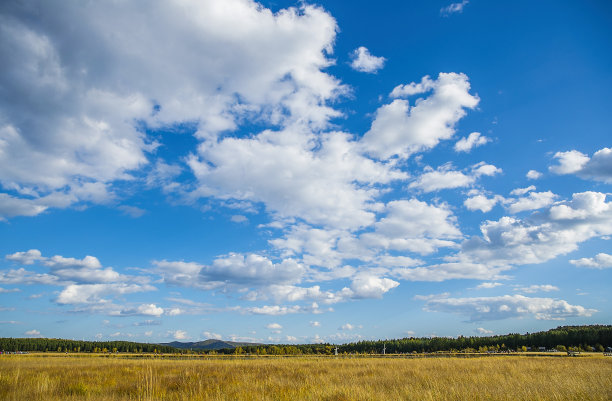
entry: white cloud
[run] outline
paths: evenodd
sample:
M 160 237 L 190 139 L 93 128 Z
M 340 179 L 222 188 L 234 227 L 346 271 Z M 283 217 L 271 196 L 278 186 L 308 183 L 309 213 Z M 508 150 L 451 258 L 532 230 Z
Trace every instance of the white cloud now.
M 169 316 L 177 316 L 183 314 L 184 312 L 182 309 L 178 308 L 169 308 L 171 309 L 167 309 L 164 313 Z
M 174 339 L 175 340 L 182 340 L 189 339 L 189 337 L 186 331 L 182 330 L 174 330 L 168 332 L 168 336 Z
M 413 268 L 397 268 L 392 271 L 393 275 L 404 280 L 415 281 L 423 281 L 440 282 L 453 279 L 465 279 L 488 280 L 503 279 L 507 277 L 501 274 L 510 267 L 505 266 L 492 266 L 482 263 L 453 262 L 444 263 Z
M 515 291 L 526 293 L 544 292 L 559 291 L 559 288 L 555 286 L 548 284 L 544 284 L 546 285 L 533 285 L 520 287 L 520 286 L 515 288 Z
M 491 142 L 491 139 L 487 137 L 482 135 L 478 132 L 471 132 L 468 137 L 461 138 L 460 140 L 455 143 L 454 148 L 455 152 L 470 152 L 473 148 L 478 147 L 484 145 L 489 142 Z
M 536 188 L 534 185 L 530 185 L 530 186 L 523 188 L 517 188 L 511 191 L 510 194 L 516 196 L 520 196 L 525 195 L 525 194 L 536 190 Z
M 575 260 L 570 260 L 570 263 L 580 267 L 594 268 L 597 269 L 612 268 L 612 255 L 604 253 L 598 253 L 595 257 L 591 258 L 582 258 Z
M 377 110 L 371 128 L 363 137 L 361 142 L 366 152 L 380 159 L 388 159 L 394 156 L 405 158 L 416 152 L 433 148 L 442 140 L 449 139 L 454 135 L 456 123 L 465 115 L 465 108 L 473 109 L 479 103 L 479 97 L 469 94 L 470 86 L 467 75 L 454 73 L 440 73 L 437 80 L 431 81 L 426 77 L 420 86 L 414 83 L 396 88 L 392 91 L 391 96 L 404 96 L 419 90 L 434 91 L 431 95 L 417 102 L 414 106 L 410 107 L 408 100 L 402 99 L 395 99 L 392 103 L 382 106 Z
M 17 262 L 24 265 L 30 265 L 36 262 L 41 261 L 47 259 L 42 257 L 42 255 L 40 251 L 36 249 L 31 249 L 24 252 L 18 252 L 8 255 L 6 255 L 6 259 Z
M 443 16 L 448 16 L 452 14 L 458 13 L 462 13 L 464 8 L 469 2 L 469 0 L 464 0 L 462 1 L 457 3 L 453 3 L 447 6 L 440 9 L 440 14 Z
M 272 12 L 251 0 L 184 1 L 180 5 L 154 0 L 144 10 L 131 3 L 89 3 L 79 7 L 69 3 L 53 6 L 44 1 L 32 1 L 5 11 L 0 36 L 3 63 L 0 85 L 4 90 L 0 103 L 0 184 L 11 191 L 11 195 L 0 194 L 0 213 L 6 217 L 37 214 L 49 207 L 65 207 L 80 202 L 103 203 L 113 199 L 113 182 L 133 179 L 134 173 L 148 164 L 157 145 L 135 122 L 141 122 L 153 128 L 170 127 L 177 123 L 197 121 L 198 138 L 211 137 L 222 131 L 235 129 L 241 118 L 250 113 L 276 124 L 299 122 L 320 127 L 338 113 L 325 104 L 346 90 L 337 80 L 321 70 L 333 63 L 326 57 L 331 51 L 337 28 L 335 20 L 319 7 L 309 5 Z M 46 23 L 38 23 L 40 15 L 46 15 Z M 182 60 L 168 64 L 167 60 Z
M 316 135 L 294 127 L 283 131 L 265 131 L 251 138 L 225 138 L 218 142 L 205 142 L 199 148 L 198 155 L 192 155 L 188 162 L 198 180 L 200 186 L 193 196 L 214 196 L 219 198 L 263 203 L 268 211 L 279 219 L 298 218 L 312 224 L 335 228 L 356 229 L 374 222 L 377 205 L 373 199 L 381 193 L 372 184 L 387 184 L 394 180 L 407 178 L 407 174 L 393 169 L 392 165 L 375 162 L 359 154 L 356 144 L 348 134 L 336 132 Z
M 273 330 L 281 330 L 283 328 L 280 324 L 276 323 L 271 323 L 264 326 L 268 329 Z
M 464 187 L 468 187 L 474 184 L 479 177 L 484 176 L 492 176 L 502 172 L 502 170 L 492 165 L 481 162 L 470 167 L 470 171 L 466 173 L 454 170 L 452 164 L 446 164 L 439 167 L 435 170 L 428 166 L 424 169 L 424 173 L 420 175 L 417 179 L 409 184 L 409 188 L 414 188 L 429 192 L 437 191 L 443 189 L 448 189 Z
M 223 336 L 217 333 L 206 331 L 205 331 L 201 334 L 207 339 L 214 339 L 221 340 Z
M 353 293 L 351 294 L 353 298 L 382 298 L 383 294 L 396 287 L 401 283 L 387 278 L 381 278 L 368 273 L 360 273 L 352 280 L 351 289 Z
M 549 167 L 550 171 L 557 174 L 575 174 L 584 179 L 600 181 L 607 183 L 612 183 L 612 148 L 602 148 L 594 153 L 591 158 L 581 152 L 574 150 L 563 152 L 557 152 L 553 157 L 558 160 L 558 164 Z
M 478 194 L 472 196 L 468 198 L 464 201 L 464 205 L 467 209 L 472 211 L 479 210 L 485 213 L 491 211 L 496 204 L 505 200 L 502 196 L 496 195 L 490 198 L 482 194 Z
M 248 218 L 246 216 L 242 215 L 234 215 L 232 216 L 231 216 L 230 220 L 235 223 L 246 223 L 248 222 Z
M 101 297 L 107 295 L 114 296 L 155 290 L 156 288 L 149 285 L 145 285 L 118 283 L 110 284 L 70 284 L 61 291 L 56 300 L 57 304 L 92 304 L 99 303 L 103 304 L 109 301 Z M 142 304 L 137 311 L 141 312 L 140 308 L 147 308 Z M 163 313 L 163 308 L 160 313 Z
M 349 323 L 346 323 L 344 324 L 338 328 L 338 330 L 342 330 L 349 331 L 353 330 L 357 327 Z
M 361 234 L 360 239 L 364 246 L 401 251 L 409 251 L 424 254 L 432 253 L 440 247 L 453 247 L 457 245 L 453 240 L 461 238 L 462 234 L 457 226 L 456 218 L 448 206 L 443 204 L 435 206 L 415 199 L 391 201 L 385 207 L 387 214 L 374 225 L 374 232 Z
M 506 295 L 495 297 L 457 298 L 438 298 L 427 301 L 425 308 L 429 311 L 455 313 L 469 316 L 471 321 L 480 321 L 504 319 L 510 318 L 531 317 L 544 320 L 563 320 L 569 317 L 591 316 L 598 311 L 594 309 L 588 309 L 578 305 L 572 305 L 565 301 L 551 298 L 532 298 L 519 295 Z
M 555 200 L 558 196 L 550 191 L 544 192 L 530 192 L 528 196 L 511 201 L 510 201 L 508 208 L 511 213 L 518 213 L 522 211 L 540 209 L 549 206 L 554 203 Z
M 321 323 L 317 321 L 311 321 L 310 324 L 311 327 L 320 327 L 321 325 Z
M 612 205 L 606 201 L 606 194 L 594 192 L 573 193 L 572 200 L 559 202 L 549 208 L 524 219 L 506 216 L 496 221 L 486 221 L 480 225 L 482 237 L 474 236 L 462 243 L 462 250 L 452 259 L 463 262 L 485 264 L 491 267 L 505 267 L 516 265 L 541 263 L 576 250 L 579 244 L 591 238 L 612 234 Z
M 383 67 L 386 59 L 383 57 L 378 57 L 371 55 L 368 49 L 362 46 L 353 51 L 351 54 L 351 60 L 352 58 L 351 66 L 354 70 L 362 72 L 371 73 L 375 73 Z
M 0 293 L 7 293 L 20 292 L 21 290 L 17 288 L 7 289 L 0 287 Z
M 529 170 L 526 174 L 526 178 L 532 180 L 536 180 L 542 177 L 543 174 L 535 170 Z
M 554 158 L 558 160 L 558 164 L 549 167 L 550 171 L 556 174 L 571 174 L 580 171 L 583 167 L 589 160 L 588 156 L 576 150 L 565 152 L 559 152 L 555 153 Z
M 42 337 L 41 332 L 35 329 L 27 331 L 24 334 L 29 337 Z
M 498 282 L 485 282 L 480 284 L 475 288 L 478 289 L 489 289 L 494 288 L 500 286 L 504 285 L 503 284 Z
M 6 256 L 7 259 L 23 264 L 28 265 L 32 264 L 36 262 L 40 262 L 46 266 L 50 267 L 50 271 L 58 280 L 81 283 L 110 283 L 122 280 L 128 280 L 129 277 L 121 275 L 109 267 L 103 268 L 99 260 L 93 256 L 86 256 L 82 259 L 68 258 L 58 255 L 51 257 L 44 257 L 38 249 L 32 249 L 25 252 L 17 252 Z
M 481 327 L 480 327 L 476 329 L 476 332 L 481 335 L 487 335 L 495 333 L 491 330 L 486 329 Z

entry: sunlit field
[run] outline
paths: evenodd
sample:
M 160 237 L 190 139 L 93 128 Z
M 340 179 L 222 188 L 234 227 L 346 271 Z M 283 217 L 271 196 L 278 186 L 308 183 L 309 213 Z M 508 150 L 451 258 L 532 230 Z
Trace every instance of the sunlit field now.
M 467 358 L 391 358 L 308 357 L 274 358 L 214 358 L 189 360 L 152 358 L 133 359 L 110 356 L 4 355 L 0 357 L 0 399 L 5 400 L 294 400 L 396 400 L 401 399 L 434 400 L 612 400 L 612 357 L 596 356 L 564 357 L 494 356 Z

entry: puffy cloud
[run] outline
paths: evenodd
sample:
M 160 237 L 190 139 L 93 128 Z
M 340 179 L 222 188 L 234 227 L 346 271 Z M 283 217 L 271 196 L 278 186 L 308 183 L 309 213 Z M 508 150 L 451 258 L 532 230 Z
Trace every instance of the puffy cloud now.
M 387 184 L 394 180 L 407 178 L 407 174 L 393 169 L 391 165 L 375 162 L 358 153 L 357 145 L 348 134 L 336 132 L 316 136 L 294 127 L 281 132 L 275 131 L 265 131 L 252 138 L 225 138 L 218 142 L 205 142 L 199 148 L 198 155 L 192 155 L 188 162 L 199 182 L 199 187 L 193 196 L 214 196 L 219 198 L 263 203 L 268 211 L 280 219 L 299 218 L 309 223 L 328 227 L 354 229 L 371 224 L 375 219 L 376 204 L 373 199 L 381 193 L 372 184 Z
M 525 194 L 536 190 L 536 188 L 534 185 L 530 185 L 530 186 L 523 188 L 517 188 L 511 191 L 510 194 L 516 196 L 520 196 L 525 195 Z
M 612 255 L 604 253 L 598 253 L 595 257 L 591 258 L 582 258 L 575 260 L 570 260 L 570 263 L 580 267 L 594 268 L 597 269 L 612 268 Z
M 579 244 L 591 238 L 612 234 L 612 206 L 606 200 L 606 194 L 594 192 L 573 193 L 572 200 L 559 202 L 549 208 L 524 219 L 506 216 L 496 221 L 486 221 L 480 225 L 482 237 L 475 236 L 463 242 L 461 251 L 456 255 L 455 260 L 472 263 L 482 263 L 492 266 L 505 266 L 541 263 L 576 250 Z
M 257 315 L 265 315 L 278 316 L 290 314 L 301 313 L 320 313 L 318 306 L 315 302 L 312 307 L 301 306 L 297 305 L 288 306 L 278 305 L 266 305 L 258 307 L 251 307 L 241 308 L 244 312 Z
M 469 0 L 464 0 L 462 1 L 457 3 L 453 3 L 447 6 L 440 9 L 440 14 L 443 16 L 450 16 L 451 14 L 462 13 L 462 12 L 464 8 L 469 2 Z
M 346 323 L 344 324 L 337 329 L 339 330 L 343 330 L 350 331 L 355 329 L 357 327 L 349 323 Z
M 536 180 L 542 177 L 543 174 L 535 170 L 529 170 L 526 174 L 526 178 L 532 180 Z
M 558 196 L 550 191 L 544 192 L 530 192 L 527 197 L 520 198 L 510 202 L 508 208 L 511 213 L 517 213 L 522 211 L 539 209 L 553 204 L 555 200 Z
M 310 324 L 311 327 L 320 327 L 321 325 L 321 323 L 317 321 L 311 321 Z
M 7 293 L 20 292 L 21 290 L 17 288 L 7 289 L 0 287 L 0 294 L 3 293 Z
M 557 152 L 553 157 L 558 160 L 558 165 L 550 166 L 549 169 L 550 171 L 556 174 L 568 174 L 575 173 L 581 170 L 585 164 L 589 161 L 589 157 L 581 152 L 574 150 L 566 152 Z
M 210 339 L 214 339 L 221 340 L 223 336 L 217 333 L 206 331 L 205 330 L 202 334 L 205 338 Z
M 273 330 L 279 330 L 283 328 L 280 324 L 276 323 L 271 323 L 264 326 L 268 329 Z
M 431 253 L 440 247 L 453 247 L 457 245 L 453 240 L 461 238 L 462 235 L 456 224 L 456 218 L 448 206 L 444 205 L 433 206 L 415 199 L 407 200 L 390 201 L 385 208 L 387 215 L 374 224 L 374 232 L 365 233 L 360 236 L 360 240 L 366 246 L 401 251 L 409 251 L 424 254 Z
M 3 8 L 0 38 L 0 49 L 3 61 L 0 85 L 4 90 L 0 102 L 0 184 L 14 193 L 0 195 L 1 216 L 34 215 L 50 207 L 66 207 L 77 202 L 107 202 L 113 198 L 112 182 L 133 179 L 134 173 L 146 166 L 156 145 L 141 127 L 142 123 L 152 128 L 168 127 L 188 121 L 197 121 L 198 138 L 203 138 L 236 128 L 241 118 L 250 113 L 276 124 L 299 122 L 320 127 L 326 125 L 329 118 L 340 114 L 324 104 L 346 90 L 336 79 L 321 70 L 333 63 L 326 57 L 331 51 L 337 27 L 334 19 L 320 8 L 308 5 L 281 10 L 275 14 L 251 0 L 184 1 L 179 5 L 155 0 L 144 10 L 130 3 L 91 3 L 77 7 L 70 3 L 53 6 L 44 1 L 32 0 Z
M 482 162 L 475 165 L 471 166 L 470 171 L 466 173 L 454 170 L 451 164 L 446 164 L 434 170 L 430 167 L 426 167 L 423 173 L 414 181 L 409 184 L 409 187 L 419 189 L 425 192 L 431 192 L 443 189 L 448 189 L 472 186 L 480 176 L 491 176 L 502 172 L 502 170 L 492 165 Z
M 375 73 L 383 67 L 386 59 L 383 57 L 378 57 L 371 55 L 368 49 L 362 46 L 353 51 L 351 54 L 352 61 L 350 65 L 354 70 L 362 72 L 371 73 Z
M 22 268 L 18 269 L 13 269 L 4 271 L 0 271 L 0 283 L 9 284 L 33 284 L 56 285 L 61 285 L 64 283 L 57 276 L 44 273 L 39 273 L 28 271 Z
M 401 283 L 387 278 L 381 278 L 371 274 L 365 273 L 360 273 L 352 280 L 351 289 L 353 298 L 382 298 L 383 294 L 396 287 Z
M 93 256 L 86 256 L 82 259 L 68 258 L 58 255 L 51 257 L 44 257 L 39 250 L 32 249 L 25 252 L 18 252 L 6 256 L 7 259 L 23 264 L 28 265 L 39 262 L 49 267 L 52 275 L 63 281 L 82 283 L 109 283 L 129 279 L 129 277 L 123 276 L 118 273 L 109 267 L 103 268 L 99 260 Z
M 375 118 L 370 129 L 363 137 L 361 142 L 366 152 L 380 159 L 388 159 L 394 156 L 405 158 L 416 152 L 435 147 L 441 140 L 450 139 L 455 132 L 455 125 L 465 114 L 465 108 L 473 109 L 478 104 L 479 98 L 469 93 L 470 86 L 467 75 L 454 73 L 440 73 L 437 80 L 433 81 L 427 77 L 419 84 L 414 83 L 396 88 L 390 93 L 394 97 L 404 96 L 425 91 L 434 91 L 431 95 L 416 102 L 411 108 L 407 99 L 396 99 L 392 102 L 379 108 L 375 114 Z
M 454 148 L 455 152 L 470 152 L 473 148 L 481 146 L 491 141 L 491 139 L 487 137 L 482 135 L 478 132 L 471 132 L 468 137 L 461 138 L 460 140 L 455 143 Z
M 519 295 L 506 295 L 495 297 L 455 298 L 437 298 L 427 301 L 425 309 L 429 311 L 455 313 L 469 316 L 471 321 L 478 321 L 495 320 L 511 318 L 530 317 L 543 320 L 563 320 L 569 317 L 588 317 L 598 311 L 594 309 L 588 309 L 578 305 L 572 305 L 565 301 L 551 298 L 532 298 Z
M 299 263 L 291 259 L 284 260 L 280 263 L 276 264 L 269 259 L 260 255 L 252 254 L 243 255 L 243 254 L 232 253 L 226 256 L 215 259 L 212 265 L 204 267 L 200 272 L 200 279 L 206 282 L 215 282 L 231 284 L 252 285 L 289 284 L 299 282 L 306 268 Z
M 103 299 L 102 296 L 110 295 L 113 296 L 156 290 L 154 286 L 147 285 L 127 284 L 121 283 L 115 283 L 111 284 L 70 284 L 61 291 L 56 300 L 57 304 L 93 304 L 97 303 L 101 304 L 109 302 L 109 300 Z M 146 310 L 144 309 L 137 309 L 138 313 Z M 139 308 L 146 308 L 142 304 Z M 160 315 L 164 312 L 161 309 Z
M 127 316 L 139 315 L 146 316 L 151 316 L 160 317 L 164 312 L 163 308 L 159 307 L 154 304 L 142 304 L 134 308 L 121 310 L 120 315 Z
M 168 332 L 168 336 L 174 339 L 175 340 L 182 340 L 189 339 L 189 337 L 186 331 L 182 330 L 174 330 Z
M 25 265 L 30 265 L 36 262 L 41 261 L 47 259 L 42 257 L 42 255 L 40 251 L 36 249 L 31 249 L 24 252 L 16 252 L 10 255 L 6 255 L 6 259 Z
M 491 330 L 486 329 L 481 327 L 480 327 L 475 330 L 476 332 L 477 333 L 481 335 L 489 335 L 495 333 Z
M 23 334 L 29 337 L 43 337 L 40 331 L 35 329 L 33 329 L 31 330 L 27 331 Z
M 502 196 L 496 195 L 490 198 L 482 194 L 477 194 L 472 196 L 471 196 L 464 201 L 464 205 L 467 209 L 472 211 L 479 210 L 483 212 L 489 212 L 496 204 L 505 200 Z
M 584 179 L 588 179 L 608 183 L 612 183 L 612 148 L 602 148 L 594 153 L 591 158 L 581 152 L 574 150 L 563 152 L 557 152 L 553 157 L 558 160 L 558 164 L 549 167 L 550 171 L 556 174 L 575 174 Z

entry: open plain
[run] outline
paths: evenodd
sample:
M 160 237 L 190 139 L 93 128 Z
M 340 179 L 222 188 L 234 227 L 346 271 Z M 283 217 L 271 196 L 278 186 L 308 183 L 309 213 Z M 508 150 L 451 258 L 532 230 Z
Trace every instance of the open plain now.
M 397 400 L 402 399 L 427 400 L 612 400 L 612 358 L 597 355 L 575 357 L 555 356 L 502 356 L 415 358 L 391 357 L 380 358 L 360 357 L 223 357 L 186 359 L 153 357 L 127 358 L 120 355 L 85 355 L 32 354 L 28 355 L 3 355 L 0 359 L 0 399 L 5 400 L 308 400 Z

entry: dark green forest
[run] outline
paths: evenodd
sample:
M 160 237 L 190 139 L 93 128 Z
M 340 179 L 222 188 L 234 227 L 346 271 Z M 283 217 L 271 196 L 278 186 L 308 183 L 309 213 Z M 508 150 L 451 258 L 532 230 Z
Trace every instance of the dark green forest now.
M 538 350 L 543 346 L 546 350 L 571 351 L 595 351 L 602 352 L 608 347 L 612 347 L 612 325 L 590 325 L 588 326 L 562 326 L 551 330 L 533 333 L 500 335 L 483 337 L 476 336 L 452 338 L 444 337 L 428 337 L 354 342 L 337 346 L 340 353 L 381 354 L 384 346 L 387 354 L 446 352 L 493 352 Z M 187 353 L 210 354 L 246 354 L 265 355 L 334 354 L 336 346 L 331 344 L 269 345 L 261 344 L 228 348 L 217 350 L 193 349 L 180 349 L 166 345 L 117 341 L 82 341 L 40 338 L 0 338 L 0 351 L 10 352 L 101 352 L 142 353 Z

